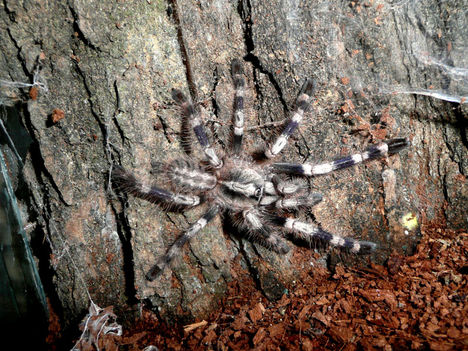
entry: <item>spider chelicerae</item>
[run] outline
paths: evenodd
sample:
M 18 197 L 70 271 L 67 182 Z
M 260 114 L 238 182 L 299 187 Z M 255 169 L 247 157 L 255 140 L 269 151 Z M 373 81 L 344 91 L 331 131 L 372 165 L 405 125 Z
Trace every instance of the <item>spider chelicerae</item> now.
M 307 79 L 298 96 L 295 106 L 281 133 L 264 150 L 261 157 L 252 158 L 241 151 L 244 131 L 244 101 L 245 81 L 243 67 L 239 60 L 233 60 L 231 68 L 234 91 L 232 138 L 232 149 L 221 156 L 212 146 L 206 133 L 200 114 L 195 106 L 178 90 L 172 90 L 173 99 L 180 106 L 184 120 L 191 128 L 203 152 L 205 159 L 199 162 L 187 157 L 157 164 L 154 168 L 163 187 L 143 182 L 120 166 L 116 166 L 112 174 L 114 183 L 119 190 L 160 205 L 169 210 L 181 210 L 207 204 L 207 211 L 177 239 L 163 256 L 159 257 L 146 276 L 149 281 L 156 279 L 180 253 L 185 244 L 196 235 L 218 214 L 230 216 L 241 232 L 248 233 L 252 240 L 280 254 L 286 254 L 290 249 L 284 240 L 285 236 L 308 241 L 317 241 L 347 250 L 353 253 L 371 253 L 376 247 L 375 243 L 334 235 L 322 229 L 314 223 L 302 221 L 294 217 L 293 212 L 301 208 L 310 208 L 322 200 L 322 194 L 315 192 L 311 192 L 310 185 L 301 178 L 322 175 L 366 161 L 396 153 L 410 144 L 406 138 L 391 139 L 369 147 L 364 151 L 332 161 L 319 164 L 299 163 L 277 163 L 273 162 L 287 143 L 289 138 L 298 127 L 305 114 L 311 109 L 311 99 L 315 89 L 315 81 Z

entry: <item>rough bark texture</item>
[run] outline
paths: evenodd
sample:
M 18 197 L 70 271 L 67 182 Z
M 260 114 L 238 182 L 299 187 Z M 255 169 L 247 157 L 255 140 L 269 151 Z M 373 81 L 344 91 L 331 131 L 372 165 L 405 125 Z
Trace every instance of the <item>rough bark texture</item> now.
M 182 155 L 179 143 L 180 118 L 169 96 L 173 86 L 188 92 L 206 113 L 209 129 L 218 147 L 227 148 L 233 91 L 229 71 L 232 58 L 244 58 L 249 88 L 247 125 L 259 127 L 247 134 L 247 143 L 252 150 L 271 138 L 272 130 L 261 126 L 268 122 L 282 120 L 293 104 L 304 78 L 312 77 L 320 82 L 313 113 L 285 150 L 282 159 L 293 161 L 323 161 L 364 148 L 366 144 L 390 137 L 408 136 L 413 144 L 409 150 L 388 159 L 312 180 L 313 187 L 324 194 L 324 201 L 314 209 L 314 219 L 330 232 L 377 242 L 381 249 L 371 258 L 382 262 L 391 250 L 410 252 L 418 239 L 418 230 L 405 228 L 403 217 L 412 213 L 420 222 L 427 220 L 445 221 L 450 228 L 466 227 L 468 154 L 466 105 L 415 94 L 389 94 L 401 86 L 440 90 L 466 96 L 467 88 L 444 69 L 419 61 L 420 51 L 436 52 L 454 67 L 466 65 L 466 27 L 466 1 L 451 2 L 427 1 L 422 5 L 403 3 L 391 6 L 385 2 L 351 3 L 344 1 L 171 0 L 167 1 L 14 1 L 4 0 L 0 7 L 0 65 L 1 79 L 31 83 L 40 58 L 40 79 L 47 83 L 48 91 L 40 87 L 36 98 L 15 105 L 33 141 L 25 162 L 24 175 L 30 194 L 22 198 L 25 221 L 38 222 L 33 236 L 44 236 L 41 245 L 50 247 L 50 255 L 40 255 L 39 260 L 50 262 L 51 270 L 41 270 L 51 298 L 60 305 L 66 320 L 74 321 L 84 315 L 92 298 L 99 306 L 115 305 L 117 310 L 145 302 L 166 319 L 202 317 L 213 309 L 226 288 L 226 282 L 240 274 L 252 274 L 267 297 L 279 298 L 300 267 L 290 265 L 289 260 L 239 238 L 218 218 L 187 246 L 184 258 L 155 282 L 147 282 L 143 276 L 158 255 L 162 255 L 176 236 L 202 213 L 202 208 L 181 214 L 168 214 L 141 199 L 118 197 L 111 189 L 109 178 L 112 163 L 119 163 L 145 177 L 150 177 L 151 161 L 162 161 Z M 54 108 L 64 111 L 65 118 L 54 124 L 50 121 Z M 14 90 L 22 101 L 28 99 L 28 91 Z M 310 257 L 304 257 L 304 265 L 310 264 Z

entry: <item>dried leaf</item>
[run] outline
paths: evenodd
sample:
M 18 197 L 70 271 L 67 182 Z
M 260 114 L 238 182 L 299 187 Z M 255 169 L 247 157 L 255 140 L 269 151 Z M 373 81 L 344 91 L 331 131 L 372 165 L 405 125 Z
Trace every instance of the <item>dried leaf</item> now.
M 187 333 L 198 328 L 206 326 L 208 323 L 208 322 L 204 320 L 199 322 L 187 325 L 184 326 L 184 332 Z
M 252 341 L 254 345 L 256 345 L 262 341 L 266 335 L 266 332 L 264 328 L 262 326 L 257 332 L 254 337 Z

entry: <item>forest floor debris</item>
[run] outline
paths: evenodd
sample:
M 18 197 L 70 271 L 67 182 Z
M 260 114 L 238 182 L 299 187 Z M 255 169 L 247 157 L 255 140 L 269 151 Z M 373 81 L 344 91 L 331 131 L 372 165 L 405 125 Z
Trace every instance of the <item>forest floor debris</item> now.
M 151 344 L 162 350 L 341 350 L 455 350 L 468 349 L 468 233 L 431 227 L 425 227 L 414 255 L 407 257 L 395 254 L 390 257 L 385 265 L 372 264 L 368 267 L 359 269 L 337 265 L 331 274 L 326 268 L 315 268 L 301 273 L 294 286 L 277 301 L 269 301 L 255 288 L 255 282 L 246 274 L 230 283 L 228 293 L 221 303 L 219 310 L 211 314 L 210 318 L 187 326 L 168 326 L 160 322 L 152 312 L 143 310 L 141 318 L 133 324 L 133 329 L 125 329 L 122 338 L 113 337 L 116 349 L 143 350 Z M 301 248 L 298 254 L 291 260 L 299 259 Z

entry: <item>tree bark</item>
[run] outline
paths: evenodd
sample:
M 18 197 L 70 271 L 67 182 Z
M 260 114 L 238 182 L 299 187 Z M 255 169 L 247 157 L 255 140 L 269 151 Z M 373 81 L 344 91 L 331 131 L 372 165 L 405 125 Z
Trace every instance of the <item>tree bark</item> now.
M 391 251 L 410 252 L 417 242 L 420 224 L 432 221 L 454 228 L 466 227 L 468 153 L 466 87 L 466 1 L 410 3 L 327 1 L 189 0 L 149 1 L 3 1 L 1 8 L 0 65 L 1 79 L 16 82 L 37 83 L 38 95 L 34 100 L 28 90 L 2 86 L 4 104 L 13 103 L 33 141 L 22 172 L 30 193 L 21 197 L 24 221 L 38 223 L 32 236 L 41 236 L 40 245 L 47 247 L 50 255 L 36 246 L 39 261 L 49 262 L 51 270 L 42 270 L 42 278 L 53 301 L 60 305 L 65 319 L 73 324 L 86 313 L 91 299 L 101 306 L 114 305 L 119 311 L 144 302 L 166 320 L 202 318 L 212 311 L 225 292 L 228 281 L 250 273 L 268 298 L 279 298 L 294 279 L 295 272 L 310 265 L 312 255 L 301 252 L 302 264 L 292 263 L 290 254 L 281 257 L 240 237 L 218 218 L 187 246 L 184 257 L 154 283 L 145 280 L 144 274 L 184 229 L 204 212 L 201 208 L 182 214 L 168 213 L 142 200 L 114 193 L 108 176 L 116 163 L 150 179 L 151 161 L 163 161 L 183 155 L 179 141 L 180 117 L 169 96 L 172 88 L 185 90 L 204 112 L 215 147 L 227 149 L 233 94 L 229 63 L 236 57 L 244 60 L 248 87 L 246 124 L 254 128 L 245 137 L 250 151 L 270 141 L 273 130 L 264 126 L 288 116 L 304 78 L 311 77 L 319 83 L 312 112 L 283 153 L 282 160 L 319 162 L 366 148 L 367 144 L 393 137 L 409 137 L 411 148 L 392 157 L 311 180 L 312 187 L 324 195 L 324 201 L 313 210 L 313 216 L 327 231 L 379 243 L 379 249 L 372 259 L 382 263 Z M 65 117 L 54 124 L 51 115 L 63 110 Z

